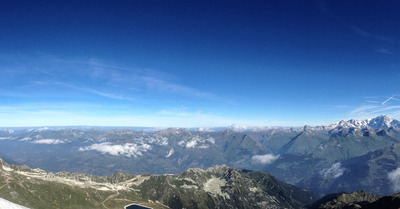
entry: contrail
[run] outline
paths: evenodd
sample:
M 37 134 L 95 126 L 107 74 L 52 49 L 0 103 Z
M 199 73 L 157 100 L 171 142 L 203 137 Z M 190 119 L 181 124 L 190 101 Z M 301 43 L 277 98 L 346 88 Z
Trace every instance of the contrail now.
M 392 96 L 388 98 L 388 99 L 383 102 L 382 101 L 382 105 L 384 105 L 389 101 L 393 99 L 395 95 Z

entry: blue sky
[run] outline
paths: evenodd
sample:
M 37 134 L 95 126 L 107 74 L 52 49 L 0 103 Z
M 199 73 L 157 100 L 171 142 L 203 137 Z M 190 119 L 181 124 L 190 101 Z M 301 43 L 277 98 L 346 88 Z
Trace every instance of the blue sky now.
M 343 119 L 357 118 L 361 119 L 387 113 L 394 118 L 400 118 L 400 93 L 399 89 L 400 71 L 400 17 L 398 1 L 326 1 L 320 0 L 308 1 L 142 1 L 0 1 L 0 126 L 46 126 L 74 125 L 183 127 L 244 125 L 259 126 L 294 126 L 326 124 Z

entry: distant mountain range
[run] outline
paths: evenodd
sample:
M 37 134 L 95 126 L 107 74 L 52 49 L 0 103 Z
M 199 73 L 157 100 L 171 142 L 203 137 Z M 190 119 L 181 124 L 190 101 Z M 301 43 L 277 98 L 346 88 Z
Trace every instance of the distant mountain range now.
M 316 129 L 327 129 L 329 130 L 341 128 L 347 128 L 368 129 L 375 130 L 391 128 L 398 129 L 400 128 L 400 121 L 394 119 L 387 115 L 381 115 L 374 118 L 372 118 L 364 120 L 353 119 L 346 121 L 342 120 L 334 124 L 332 124 L 325 126 L 318 126 L 313 128 Z
M 0 130 L 0 146 L 5 148 L 0 150 L 0 157 L 13 164 L 21 165 L 25 164 L 31 167 L 44 169 L 53 172 L 67 171 L 100 175 L 110 175 L 116 172 L 135 174 L 149 173 L 154 174 L 177 174 L 191 168 L 205 169 L 222 164 L 242 169 L 268 171 L 278 179 L 291 184 L 314 191 L 321 196 L 334 192 L 363 190 L 382 195 L 386 195 L 400 191 L 400 171 L 396 172 L 400 165 L 400 126 L 400 122 L 385 115 L 370 119 L 341 121 L 334 124 L 323 126 L 292 128 L 241 127 L 233 126 L 227 129 L 214 128 L 188 129 L 177 128 L 161 129 L 111 128 L 75 127 L 5 128 Z
M 374 118 L 367 119 L 363 120 L 353 119 L 346 121 L 342 120 L 337 122 L 333 124 L 316 126 L 310 126 L 306 125 L 303 127 L 276 127 L 254 126 L 243 126 L 233 125 L 226 127 L 212 127 L 178 128 L 175 129 L 179 129 L 183 129 L 194 132 L 217 132 L 227 130 L 231 130 L 237 132 L 259 132 L 271 130 L 284 130 L 307 129 L 316 131 L 319 130 L 325 130 L 344 129 L 342 128 L 351 129 L 349 128 L 375 130 L 392 128 L 393 129 L 400 129 L 400 121 L 392 118 L 387 115 L 381 115 Z M 61 131 L 64 130 L 80 130 L 84 131 L 95 130 L 107 131 L 114 130 L 128 130 L 141 132 L 152 133 L 169 129 L 174 129 L 174 128 L 146 127 L 130 127 L 128 126 L 124 127 L 102 126 L 52 126 L 46 127 L 22 127 L 4 128 L 0 128 L 0 134 L 7 134 L 29 132 Z

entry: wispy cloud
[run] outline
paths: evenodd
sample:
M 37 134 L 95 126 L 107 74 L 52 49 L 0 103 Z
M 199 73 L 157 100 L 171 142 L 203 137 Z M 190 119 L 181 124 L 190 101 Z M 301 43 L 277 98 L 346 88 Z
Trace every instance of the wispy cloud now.
M 35 90 L 34 85 L 42 85 L 44 84 L 57 85 L 112 99 L 133 101 L 131 94 L 136 96 L 134 101 L 137 101 L 137 96 L 143 95 L 156 95 L 161 96 L 166 95 L 170 95 L 207 100 L 217 100 L 221 101 L 219 97 L 212 93 L 185 85 L 179 82 L 179 77 L 160 71 L 152 69 L 133 66 L 125 66 L 107 62 L 96 59 L 66 59 L 45 55 L 38 55 L 34 56 L 0 56 L 0 61 L 7 64 L 0 66 L 0 71 L 3 75 L 3 84 L 13 85 L 14 89 L 23 88 L 27 91 L 31 91 Z M 63 90 L 69 92 L 65 89 Z
M 388 55 L 393 55 L 394 54 L 392 50 L 389 49 L 384 47 L 381 47 L 376 50 L 376 51 L 381 54 Z
M 362 27 L 356 25 L 350 24 L 348 23 L 352 21 L 350 21 L 346 19 L 342 16 L 341 15 L 336 13 L 332 8 L 332 2 L 324 0 L 318 0 L 320 1 L 315 1 L 316 7 L 321 13 L 337 21 L 341 22 L 353 32 L 358 35 L 364 37 L 369 38 L 376 41 L 381 42 L 385 47 L 380 46 L 376 52 L 381 53 L 379 54 L 393 55 L 393 51 L 389 50 L 387 46 L 397 45 L 400 42 L 397 38 L 386 35 L 382 35 L 375 31 L 370 31 Z
M 149 89 L 154 89 L 158 91 L 165 92 L 170 92 L 182 95 L 199 98 L 215 100 L 219 98 L 213 94 L 196 89 L 181 85 L 168 82 L 155 77 L 152 77 L 146 76 L 141 78 L 143 79 L 143 80 L 146 85 Z
M 332 163 L 331 167 L 324 169 L 320 171 L 320 175 L 321 175 L 325 178 L 337 178 L 343 175 L 345 168 L 342 167 L 340 162 L 338 162 L 333 164 Z
M 183 111 L 176 109 L 155 111 L 144 114 L 139 111 L 132 111 L 130 107 L 115 105 L 109 105 L 105 107 L 100 104 L 84 103 L 27 103 L 25 104 L 6 105 L 0 106 L 0 127 L 37 126 L 64 126 L 77 125 L 100 126 L 124 126 L 169 127 L 225 127 L 234 124 L 245 126 L 265 126 L 268 121 L 260 120 L 248 120 L 226 116 L 210 112 L 204 112 L 200 110 L 192 110 L 187 109 Z
M 398 95 L 394 95 L 390 97 L 381 103 L 383 104 L 381 105 L 384 105 L 390 101 L 392 101 L 390 100 L 400 101 L 399 99 L 395 98 L 396 97 L 400 96 Z
M 399 40 L 393 37 L 388 36 L 384 35 L 378 35 L 378 34 L 374 32 L 374 33 L 363 29 L 360 27 L 352 25 L 349 25 L 349 28 L 356 34 L 360 36 L 365 37 L 371 40 L 375 41 L 377 46 L 374 51 L 379 54 L 384 55 L 394 55 L 394 49 L 398 47 L 399 41 Z
M 35 81 L 31 83 L 34 83 L 38 85 L 41 85 L 49 87 L 52 86 L 60 86 L 68 88 L 75 89 L 80 91 L 89 93 L 107 98 L 120 100 L 135 101 L 134 98 L 123 96 L 116 94 L 110 93 L 95 89 L 86 87 L 82 87 L 70 84 L 61 82 L 47 82 L 39 81 Z
M 349 26 L 352 31 L 359 35 L 370 38 L 380 41 L 385 42 L 390 44 L 394 44 L 397 43 L 397 40 L 393 38 L 388 36 L 378 35 L 374 34 L 363 29 L 357 26 L 351 25 Z
M 235 124 L 239 126 L 261 126 L 272 125 L 278 125 L 273 123 L 276 121 L 258 120 L 244 119 L 231 117 L 218 114 L 217 113 L 207 112 L 200 110 L 190 110 L 186 108 L 173 108 L 171 109 L 167 109 L 161 110 L 156 113 L 155 114 L 158 119 L 160 123 L 167 125 L 169 120 L 169 122 L 173 121 L 181 127 L 216 127 L 229 126 Z
M 386 97 L 380 97 L 368 98 L 368 99 L 364 104 L 357 107 L 350 112 L 350 116 L 352 117 L 361 118 L 366 118 L 375 117 L 376 115 L 387 114 L 392 116 L 393 117 L 399 117 L 400 115 L 400 95 L 396 94 L 394 94 L 394 95 Z
M 399 192 L 400 190 L 400 168 L 398 168 L 388 173 L 388 178 L 393 191 L 395 192 Z

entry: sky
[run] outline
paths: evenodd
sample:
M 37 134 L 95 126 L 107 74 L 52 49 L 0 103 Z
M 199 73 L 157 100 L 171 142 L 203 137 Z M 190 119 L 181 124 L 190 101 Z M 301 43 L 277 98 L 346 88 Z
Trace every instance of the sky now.
M 196 127 L 208 127 L 237 125 L 242 126 L 289 126 L 320 125 L 353 118 L 364 119 L 383 114 L 400 119 L 400 22 L 400 1 L 390 0 L 381 1 L 361 0 L 338 1 L 334 0 L 295 1 L 281 0 L 249 1 L 156 1 L 152 0 L 80 1 L 40 1 L 0 0 L 0 127 L 85 125 L 96 126 Z

